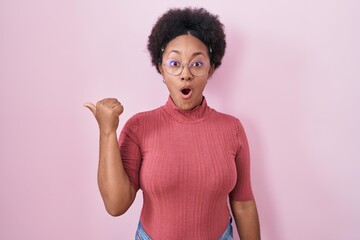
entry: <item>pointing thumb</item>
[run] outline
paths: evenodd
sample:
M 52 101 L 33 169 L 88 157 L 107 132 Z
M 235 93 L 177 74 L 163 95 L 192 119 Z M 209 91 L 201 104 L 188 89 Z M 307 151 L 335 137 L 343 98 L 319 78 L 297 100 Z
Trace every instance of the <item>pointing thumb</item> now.
M 86 107 L 95 115 L 96 110 L 96 106 L 92 103 L 88 102 L 86 104 L 85 102 L 83 106 Z

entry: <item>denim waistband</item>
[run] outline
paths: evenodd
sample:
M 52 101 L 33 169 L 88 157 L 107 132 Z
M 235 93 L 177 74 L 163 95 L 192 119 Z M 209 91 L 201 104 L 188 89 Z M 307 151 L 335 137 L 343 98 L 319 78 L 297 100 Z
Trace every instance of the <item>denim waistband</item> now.
M 225 231 L 219 238 L 219 240 L 233 240 L 233 234 L 232 223 L 232 219 L 231 217 L 228 225 Z
M 135 240 L 152 240 L 150 236 L 146 233 L 140 221 L 139 220 L 138 227 L 136 233 Z M 232 218 L 230 218 L 230 221 L 226 229 L 223 234 L 222 234 L 218 240 L 233 240 L 233 235 L 232 222 Z
M 139 220 L 138 227 L 136 233 L 135 240 L 151 240 L 150 236 L 146 233 L 142 226 L 141 222 Z

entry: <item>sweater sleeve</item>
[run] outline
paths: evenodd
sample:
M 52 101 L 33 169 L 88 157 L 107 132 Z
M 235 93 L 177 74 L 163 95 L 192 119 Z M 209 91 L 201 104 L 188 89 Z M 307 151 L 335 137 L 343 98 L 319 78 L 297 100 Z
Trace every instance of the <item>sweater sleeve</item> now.
M 237 181 L 235 186 L 229 196 L 231 201 L 244 201 L 253 200 L 254 198 L 251 185 L 250 170 L 250 156 L 248 143 L 246 135 L 243 127 L 239 120 L 236 129 L 236 135 L 238 143 L 238 148 L 237 153 L 235 157 L 236 168 L 237 172 Z
M 139 124 L 137 119 L 133 118 L 127 122 L 123 128 L 119 138 L 119 143 L 121 156 L 123 163 L 124 168 L 129 178 L 131 185 L 134 187 L 135 191 L 138 191 L 140 187 L 139 178 L 140 173 L 141 161 L 142 157 L 139 143 L 137 135 L 138 129 Z

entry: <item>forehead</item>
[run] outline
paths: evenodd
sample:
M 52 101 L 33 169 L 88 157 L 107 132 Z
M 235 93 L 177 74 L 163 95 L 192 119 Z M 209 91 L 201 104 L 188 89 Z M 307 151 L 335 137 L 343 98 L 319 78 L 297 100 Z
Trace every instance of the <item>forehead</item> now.
M 171 40 L 167 45 L 164 52 L 167 55 L 172 53 L 182 55 L 192 55 L 197 54 L 195 55 L 202 54 L 208 57 L 208 50 L 205 44 L 197 38 L 191 35 L 181 35 Z

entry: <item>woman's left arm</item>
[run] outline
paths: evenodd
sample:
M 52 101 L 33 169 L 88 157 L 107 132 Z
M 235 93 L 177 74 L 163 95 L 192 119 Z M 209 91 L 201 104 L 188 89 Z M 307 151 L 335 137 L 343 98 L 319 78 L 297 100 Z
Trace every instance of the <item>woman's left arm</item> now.
M 232 211 L 240 238 L 240 240 L 261 240 L 260 233 L 260 227 L 258 215 L 255 200 L 247 201 L 235 201 L 231 200 L 230 203 Z

